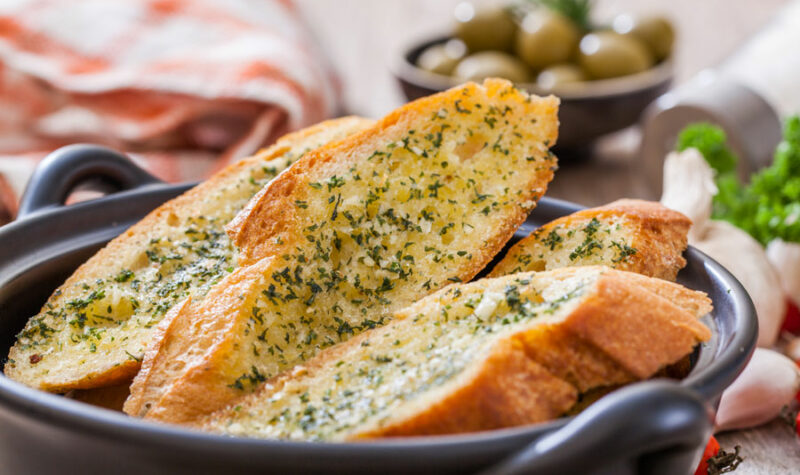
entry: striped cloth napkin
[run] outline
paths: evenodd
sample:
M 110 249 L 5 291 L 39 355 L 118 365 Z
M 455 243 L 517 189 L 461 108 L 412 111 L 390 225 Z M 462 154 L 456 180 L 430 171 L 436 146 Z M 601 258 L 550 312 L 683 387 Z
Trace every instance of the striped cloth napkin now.
M 0 216 L 13 217 L 23 188 L 38 161 L 57 147 L 76 142 L 98 143 L 128 152 L 137 163 L 159 178 L 172 182 L 202 179 L 229 162 L 250 154 L 286 132 L 321 120 L 338 112 L 336 81 L 290 0 L 0 0 Z

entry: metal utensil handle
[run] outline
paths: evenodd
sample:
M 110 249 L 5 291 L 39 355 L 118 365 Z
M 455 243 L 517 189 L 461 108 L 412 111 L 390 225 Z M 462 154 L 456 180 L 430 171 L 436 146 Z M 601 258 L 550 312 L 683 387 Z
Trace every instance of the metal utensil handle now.
M 703 401 L 692 391 L 673 382 L 663 380 L 639 383 L 613 392 L 590 406 L 565 426 L 535 441 L 518 453 L 485 471 L 481 475 L 557 474 L 688 474 L 696 467 L 701 452 L 711 433 L 711 420 L 710 413 Z
M 125 156 L 108 148 L 96 145 L 78 144 L 63 147 L 53 152 L 40 162 L 30 179 L 22 196 L 17 216 L 18 219 L 44 209 L 62 206 L 69 195 L 78 185 L 89 180 L 98 180 L 103 184 L 115 191 L 123 191 L 154 183 L 161 183 L 160 180 L 141 169 Z

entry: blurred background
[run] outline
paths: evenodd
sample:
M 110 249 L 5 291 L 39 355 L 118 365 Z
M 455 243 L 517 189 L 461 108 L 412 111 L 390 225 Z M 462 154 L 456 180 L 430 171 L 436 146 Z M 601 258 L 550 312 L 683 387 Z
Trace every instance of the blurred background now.
M 24 186 L 38 161 L 57 147 L 78 142 L 100 143 L 125 152 L 148 171 L 169 182 L 197 180 L 275 140 L 281 134 L 333 116 L 352 113 L 377 118 L 427 89 L 404 95 L 397 78 L 419 79 L 402 58 L 429 39 L 453 35 L 458 0 L 229 0 L 141 0 L 99 1 L 20 0 L 0 3 L 0 223 L 12 219 Z M 776 17 L 785 0 L 693 0 L 561 2 L 591 4 L 590 24 L 606 28 L 621 14 L 665 19 L 675 35 L 664 67 L 644 81 L 630 80 L 621 90 L 636 92 L 600 104 L 596 96 L 609 95 L 587 87 L 589 98 L 571 102 L 566 91 L 552 90 L 562 96 L 561 170 L 549 194 L 590 206 L 624 196 L 656 199 L 660 192 L 661 149 L 640 160 L 641 133 L 637 126 L 595 141 L 597 135 L 636 121 L 645 106 L 670 86 L 684 85 L 701 71 L 722 64 Z M 473 3 L 480 10 L 510 3 L 478 0 Z M 757 156 L 774 147 L 777 132 L 768 136 Z M 675 123 L 662 141 L 671 141 Z M 532 5 L 536 2 L 521 0 L 515 4 Z
M 461 0 L 381 0 L 296 0 L 297 4 L 313 33 L 317 37 L 342 78 L 344 103 L 349 113 L 379 117 L 405 100 L 389 69 L 393 55 L 418 40 L 448 34 L 452 29 L 454 8 Z M 621 13 L 663 15 L 671 21 L 676 31 L 674 50 L 676 83 L 684 82 L 703 69 L 719 64 L 769 21 L 788 0 L 596 0 L 594 4 L 592 16 L 598 23 L 610 23 L 613 18 Z M 495 4 L 499 2 L 477 0 L 476 4 Z

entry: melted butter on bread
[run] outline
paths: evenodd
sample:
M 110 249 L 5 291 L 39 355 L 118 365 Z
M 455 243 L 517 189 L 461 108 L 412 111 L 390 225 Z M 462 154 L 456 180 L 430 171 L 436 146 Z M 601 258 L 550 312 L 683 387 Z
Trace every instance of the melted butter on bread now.
M 282 138 L 272 147 L 228 167 L 207 181 L 161 206 L 123 234 L 112 241 L 81 267 L 52 295 L 39 313 L 31 318 L 18 336 L 4 369 L 6 376 L 31 386 L 55 392 L 107 386 L 129 381 L 139 369 L 141 360 L 158 324 L 177 303 L 189 297 L 200 301 L 212 287 L 238 267 L 234 247 L 223 228 L 264 185 L 308 151 L 330 141 L 340 139 L 369 125 L 369 120 L 351 117 L 325 122 Z
M 656 202 L 627 199 L 622 199 L 600 207 L 582 210 L 547 223 L 514 245 L 490 273 L 492 277 L 526 271 L 539 271 L 571 266 L 588 265 L 606 265 L 610 267 L 674 281 L 678 272 L 686 263 L 682 255 L 688 244 L 687 237 L 691 222 L 687 217 Z
M 379 437 L 441 434 L 483 430 L 539 422 L 561 416 L 577 402 L 578 395 L 591 389 L 622 384 L 648 377 L 691 352 L 695 345 L 710 338 L 710 331 L 697 319 L 710 310 L 710 301 L 705 295 L 662 280 L 596 266 L 584 266 L 534 273 L 525 273 L 451 286 L 396 313 L 389 325 L 365 333 L 344 344 L 321 353 L 306 365 L 268 381 L 257 391 L 198 423 L 199 428 L 232 435 L 283 439 L 336 441 Z M 545 342 L 556 343 L 544 358 L 539 349 Z M 568 353 L 574 348 L 583 348 L 579 359 Z
M 174 423 L 194 419 L 257 387 L 264 380 L 305 361 L 322 350 L 385 323 L 391 313 L 448 284 L 470 280 L 494 257 L 526 217 L 552 178 L 557 159 L 548 151 L 557 136 L 557 99 L 532 97 L 501 80 L 487 80 L 482 86 L 471 83 L 407 104 L 378 122 L 374 127 L 308 153 L 262 191 L 229 226 L 242 267 L 216 287 L 204 302 L 187 306 L 173 321 L 136 380 L 125 412 Z

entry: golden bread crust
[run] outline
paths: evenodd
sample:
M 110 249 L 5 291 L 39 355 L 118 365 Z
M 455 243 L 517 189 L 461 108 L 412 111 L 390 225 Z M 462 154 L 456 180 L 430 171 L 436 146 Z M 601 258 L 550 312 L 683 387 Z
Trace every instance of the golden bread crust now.
M 550 269 L 567 265 L 586 265 L 605 264 L 617 269 L 630 271 L 653 277 L 674 281 L 679 270 L 685 266 L 686 262 L 682 255 L 688 244 L 688 231 L 691 226 L 689 218 L 656 202 L 630 199 L 622 199 L 600 207 L 583 210 L 555 220 L 540 227 L 530 235 L 514 245 L 490 273 L 490 278 L 521 271 Z M 568 244 L 562 242 L 567 241 L 566 233 L 577 233 L 578 237 L 569 259 L 562 262 L 554 261 L 552 251 Z M 580 233 L 593 218 L 601 223 L 597 238 L 592 241 L 585 241 Z M 622 250 L 624 244 L 628 252 L 609 259 L 601 257 L 602 247 L 610 244 Z M 600 248 L 593 249 L 586 246 L 587 242 L 600 244 Z M 560 241 L 548 239 L 555 230 Z M 622 242 L 629 237 L 630 243 Z M 586 252 L 580 253 L 581 245 Z M 620 240 L 613 240 L 618 235 Z
M 297 240 L 299 215 L 302 210 L 294 205 L 297 197 L 302 195 L 303 186 L 345 171 L 358 161 L 358 150 L 378 150 L 388 137 L 402 131 L 413 130 L 422 116 L 438 109 L 448 102 L 459 101 L 458 96 L 479 96 L 482 91 L 489 100 L 506 95 L 516 101 L 526 101 L 521 92 L 514 89 L 508 81 L 487 79 L 482 86 L 471 83 L 417 100 L 392 112 L 373 127 L 352 135 L 344 140 L 321 147 L 309 153 L 260 192 L 227 226 L 228 233 L 240 250 L 239 261 L 241 265 L 251 264 L 264 257 L 281 253 Z M 551 96 L 546 98 L 536 98 L 526 113 L 535 113 L 539 119 L 537 123 L 545 149 L 537 151 L 541 153 L 557 142 L 558 122 L 555 116 L 558 106 L 558 100 Z M 513 233 L 524 221 L 533 206 L 517 208 L 517 212 L 498 223 L 501 227 L 500 232 L 490 234 L 490 240 L 481 251 L 482 257 L 492 257 L 498 253 Z M 544 193 L 554 174 L 555 159 L 540 172 L 531 176 L 523 201 L 537 201 Z M 476 259 L 474 265 L 463 274 L 471 278 L 484 267 L 483 259 Z M 280 238 L 284 245 L 275 245 L 275 238 Z
M 494 347 L 490 355 L 482 364 L 476 375 L 462 386 L 409 417 L 386 426 L 353 434 L 351 440 L 406 436 L 443 435 L 497 429 L 541 422 L 557 417 L 567 411 L 578 399 L 578 392 L 574 386 L 555 376 L 527 355 L 524 346 L 513 340 L 502 340 Z
M 665 360 L 670 363 L 680 360 L 699 341 L 707 341 L 711 335 L 710 330 L 697 319 L 706 313 L 692 314 L 693 308 L 711 309 L 710 300 L 706 297 L 699 298 L 696 293 L 686 302 L 679 300 L 672 302 L 645 287 L 637 285 L 642 279 L 621 274 L 609 274 L 599 281 L 597 295 L 586 300 L 564 323 L 565 328 L 582 339 L 588 341 L 608 355 L 639 379 L 647 378 L 666 365 Z
M 151 399 L 148 390 L 154 387 L 159 387 L 154 379 L 160 375 L 153 373 L 152 369 L 160 356 L 165 353 L 164 348 L 172 342 L 164 336 L 170 331 L 177 331 L 172 326 L 176 317 L 185 310 L 191 303 L 191 298 L 187 298 L 172 308 L 157 326 L 153 333 L 151 343 L 146 349 L 142 364 L 136 376 L 130 384 L 129 393 L 122 407 L 123 412 L 133 415 L 142 414 L 147 411 L 143 410 L 144 401 Z M 178 352 L 179 357 L 183 352 Z M 174 352 L 169 356 L 174 357 Z
M 348 440 L 471 432 L 545 421 L 563 415 L 577 402 L 578 395 L 647 378 L 690 353 L 695 345 L 710 338 L 710 332 L 698 319 L 712 307 L 706 295 L 663 280 L 596 266 L 586 266 L 535 273 L 523 273 L 448 287 L 397 313 L 395 319 L 384 327 L 372 330 L 317 355 L 304 365 L 267 381 L 255 392 L 233 401 L 228 407 L 191 424 L 204 430 L 257 437 L 275 437 L 270 420 L 281 422 L 286 413 L 302 415 L 306 404 L 318 410 L 326 403 L 317 399 L 317 395 L 337 395 L 344 390 L 356 390 L 369 379 L 346 380 L 337 387 L 338 373 L 353 362 L 360 376 L 381 365 L 363 366 L 363 361 L 385 354 L 399 357 L 387 351 L 408 334 L 402 333 L 410 327 L 423 344 L 438 334 L 428 331 L 457 317 L 459 300 L 476 301 L 475 296 L 537 280 L 535 292 L 519 290 L 523 300 L 531 296 L 536 301 L 537 292 L 548 292 L 542 282 L 551 285 L 584 278 L 588 289 L 551 318 L 546 312 L 499 335 L 483 350 L 471 354 L 472 362 L 460 373 L 438 386 L 431 386 L 392 407 L 375 415 L 365 414 L 355 426 L 346 425 L 329 434 L 292 430 L 289 438 L 333 440 Z M 329 408 L 331 420 L 339 420 L 334 399 Z M 417 323 L 415 317 L 424 314 L 434 319 L 423 324 Z M 444 308 L 454 312 L 448 317 L 436 317 Z M 368 390 L 371 395 L 379 392 L 380 386 Z M 469 306 L 478 314 L 480 306 Z M 487 322 L 488 314 L 481 314 L 481 319 Z M 564 301 L 557 293 L 554 301 Z
M 253 175 L 268 180 L 276 170 L 267 170 L 267 165 L 284 166 L 283 156 L 291 152 L 302 153 L 302 149 L 316 146 L 323 138 L 341 136 L 368 126 L 372 121 L 356 117 L 347 117 L 321 123 L 283 137 L 272 146 L 250 157 L 230 165 L 209 179 L 157 208 L 107 245 L 76 270 L 69 279 L 54 292 L 39 314 L 31 318 L 25 330 L 31 334 L 30 341 L 20 337 L 10 352 L 4 371 L 7 376 L 26 385 L 53 392 L 63 392 L 73 389 L 86 389 L 120 384 L 132 379 L 139 372 L 141 357 L 157 325 L 133 323 L 132 318 L 151 319 L 155 316 L 129 316 L 130 305 L 152 305 L 156 298 L 132 298 L 132 294 L 123 292 L 121 299 L 116 299 L 112 290 L 116 286 L 129 285 L 131 281 L 114 281 L 120 271 L 137 270 L 134 280 L 139 278 L 138 269 L 152 265 L 145 254 L 149 245 L 158 240 L 185 236 L 182 229 L 175 224 L 216 214 L 224 215 L 230 211 L 219 209 L 248 199 L 260 188 Z M 94 338 L 85 338 L 90 326 L 80 314 L 82 308 L 92 304 L 92 299 L 101 295 L 90 288 L 99 280 L 105 280 L 103 291 L 111 312 L 92 328 Z M 109 326 L 107 322 L 116 319 L 122 322 L 122 327 Z M 119 311 L 117 305 L 119 300 L 130 302 Z M 190 295 L 194 289 L 185 289 Z M 43 342 L 31 345 L 39 339 Z
M 235 319 L 242 304 L 241 295 L 251 295 L 264 287 L 264 275 L 273 262 L 266 258 L 254 265 L 238 269 L 212 290 L 207 297 L 204 305 L 193 307 L 187 303 L 171 316 L 146 354 L 143 365 L 131 388 L 131 395 L 125 404 L 124 411 L 130 415 L 141 417 L 146 416 L 166 422 L 178 422 L 194 419 L 204 414 L 207 407 L 220 407 L 241 393 L 228 385 L 230 366 L 227 360 L 235 353 L 236 339 L 242 321 Z M 191 339 L 184 336 L 202 334 L 202 339 Z
M 493 258 L 523 221 L 551 180 L 556 159 L 547 151 L 557 136 L 557 99 L 528 97 L 506 81 L 488 80 L 481 86 L 472 83 L 408 104 L 362 132 L 311 151 L 263 189 L 228 226 L 232 240 L 239 248 L 240 274 L 251 272 L 251 286 L 223 305 L 215 293 L 177 317 L 164 338 L 214 348 L 170 376 L 152 392 L 159 397 L 130 406 L 130 413 L 164 421 L 183 422 L 220 408 L 237 395 L 257 387 L 257 383 L 308 359 L 316 352 L 382 323 L 393 311 L 452 282 L 469 281 Z M 225 321 L 227 334 L 194 332 L 193 328 L 210 319 Z M 165 355 L 152 371 L 172 372 L 166 365 L 174 357 Z M 490 128 L 482 118 L 483 111 L 497 116 Z M 234 284 L 233 274 L 214 291 Z M 498 166 L 507 171 L 500 176 L 495 172 Z

